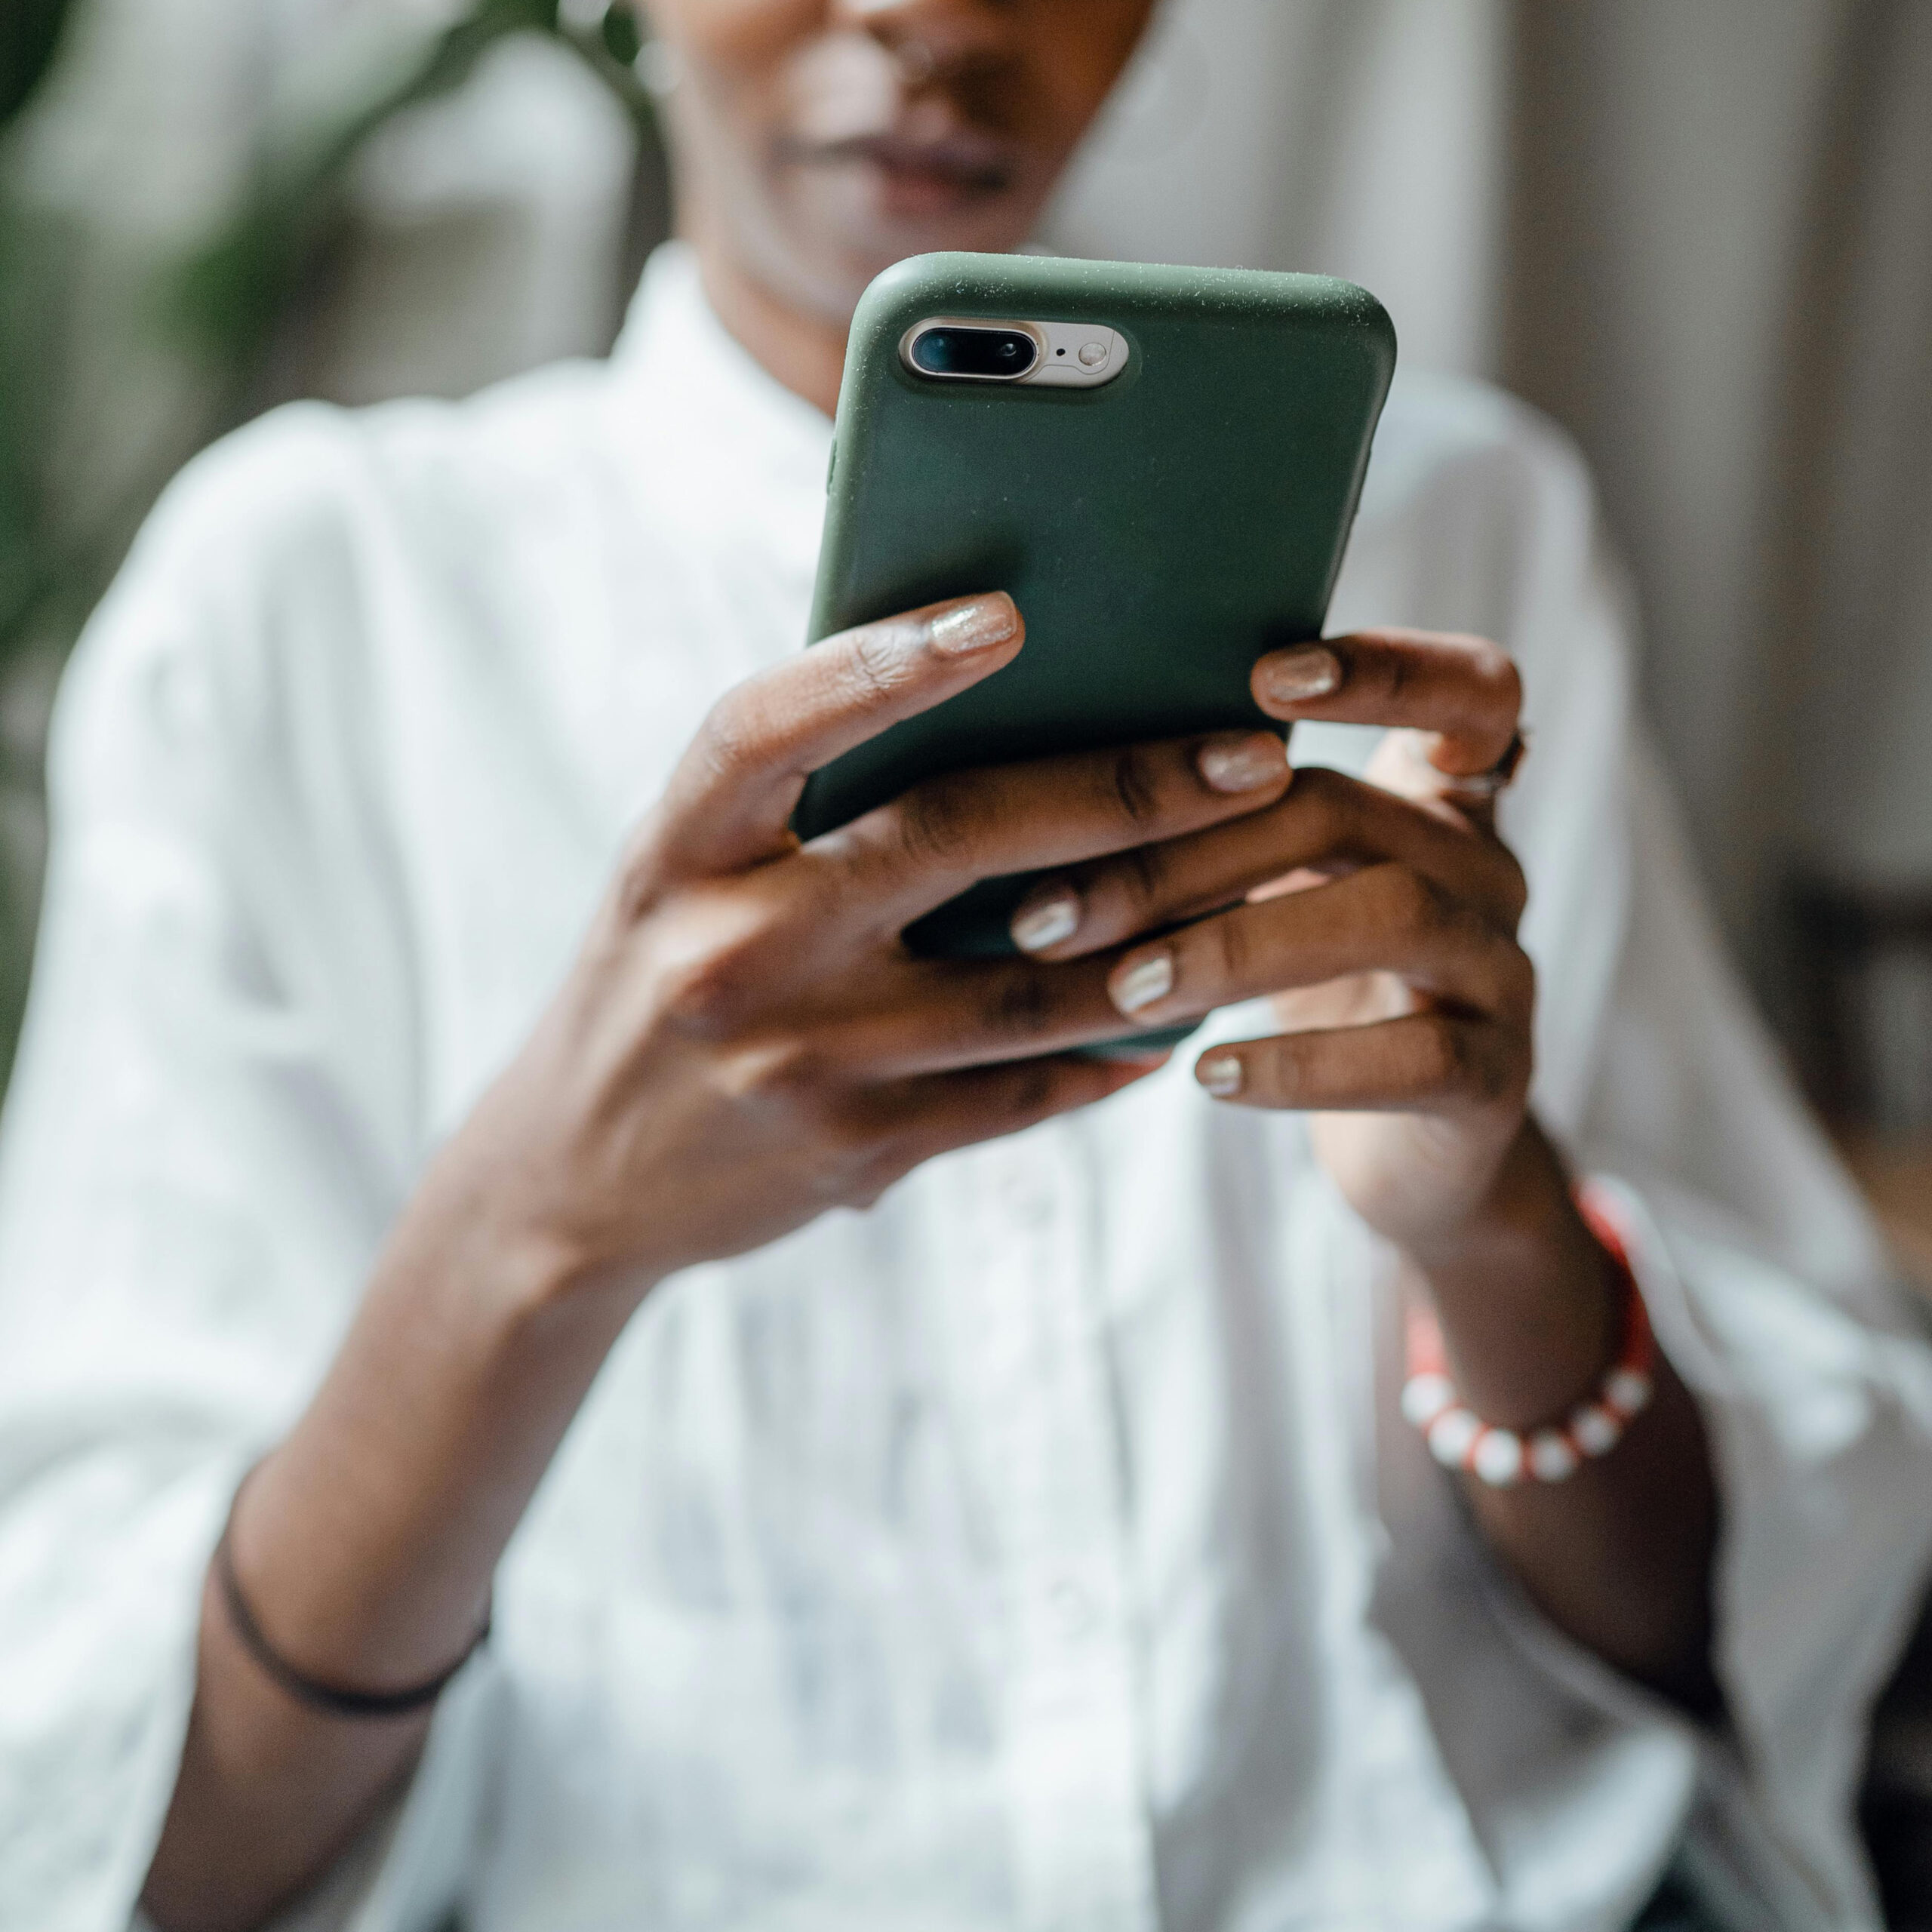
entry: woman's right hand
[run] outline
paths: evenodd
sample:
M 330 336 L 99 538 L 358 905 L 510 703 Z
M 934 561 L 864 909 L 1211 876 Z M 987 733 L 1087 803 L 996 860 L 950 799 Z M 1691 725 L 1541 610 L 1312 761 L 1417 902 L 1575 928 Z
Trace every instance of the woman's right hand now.
M 419 1207 L 454 1200 L 497 1262 L 516 1257 L 512 1292 L 544 1302 L 602 1284 L 628 1300 L 674 1269 L 764 1244 L 835 1205 L 864 1205 L 921 1160 L 1105 1097 L 1159 1063 L 1097 1061 L 1065 1049 L 1121 1030 L 1104 986 L 1108 958 L 1051 965 L 1027 958 L 961 963 L 914 958 L 898 939 L 906 925 L 978 879 L 1155 844 L 1272 803 L 1291 781 L 1279 739 L 1260 731 L 1168 742 L 937 777 L 849 826 L 801 846 L 787 826 L 807 774 L 851 747 L 965 689 L 1013 660 L 1024 626 L 1011 599 L 1001 592 L 918 611 L 832 638 L 730 692 L 715 708 L 628 850 L 570 976 L 525 1047 L 441 1156 Z
M 900 943 L 904 926 L 980 878 L 1155 844 L 1272 804 L 1291 782 L 1280 740 L 1263 731 L 1157 744 L 946 777 L 803 847 L 787 828 L 806 775 L 847 749 L 995 672 L 1022 648 L 1020 614 L 998 595 L 931 608 L 832 638 L 732 691 L 716 707 L 628 850 L 571 974 L 520 1052 L 436 1157 L 392 1232 L 339 1350 L 306 1409 L 251 1477 L 229 1518 L 229 1544 L 242 1595 L 284 1666 L 334 1685 L 392 1691 L 440 1672 L 474 1635 L 502 1550 L 638 1297 L 672 1269 L 765 1243 L 837 1204 L 864 1204 L 923 1158 L 1104 1096 L 1143 1070 L 1066 1051 L 1121 1032 L 1106 982 L 1118 948 L 1072 961 L 918 960 Z M 181 1932 L 226 1932 L 254 1924 L 328 1865 L 413 1759 L 427 1717 L 360 1724 L 318 1713 L 266 1675 L 237 1635 L 212 1579 L 205 1592 L 195 1703 L 174 1794 L 144 1894 L 152 1916 Z

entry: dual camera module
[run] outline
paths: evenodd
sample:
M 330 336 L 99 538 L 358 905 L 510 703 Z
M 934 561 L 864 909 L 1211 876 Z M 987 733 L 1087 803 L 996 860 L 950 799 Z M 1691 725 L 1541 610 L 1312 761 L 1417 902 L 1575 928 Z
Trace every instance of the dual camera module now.
M 1109 382 L 1124 370 L 1129 357 L 1126 340 L 1109 326 L 1092 322 L 1011 321 L 934 316 L 907 330 L 900 343 L 901 361 L 909 373 L 931 383 L 998 383 L 1091 388 Z
M 915 371 L 931 377 L 1014 380 L 1028 373 L 1039 360 L 1040 346 L 1030 336 L 1016 330 L 940 325 L 918 334 L 912 346 L 909 358 Z

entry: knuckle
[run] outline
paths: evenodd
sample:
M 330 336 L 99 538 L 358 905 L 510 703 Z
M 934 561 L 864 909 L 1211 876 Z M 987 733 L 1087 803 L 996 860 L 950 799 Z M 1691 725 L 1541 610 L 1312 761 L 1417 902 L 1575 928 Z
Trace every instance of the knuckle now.
M 1408 651 L 1399 648 L 1383 653 L 1381 661 L 1384 697 L 1392 709 L 1399 708 L 1407 693 L 1411 680 L 1411 665 Z
M 865 1143 L 824 1048 L 808 1035 L 788 1032 L 750 1041 L 727 1058 L 721 1082 L 734 1100 L 783 1125 L 811 1154 L 826 1186 L 835 1189 Z
M 842 1204 L 869 1205 L 898 1175 L 896 1145 L 863 1111 L 826 1084 L 816 1084 L 786 1093 L 786 1103 L 815 1145 L 829 1190 Z
M 1424 1083 L 1429 1091 L 1449 1097 L 1487 1106 L 1510 1097 L 1521 1085 L 1514 1057 L 1498 1050 L 1494 1029 L 1436 1013 L 1429 1016 L 1424 1034 Z
M 1170 872 L 1168 857 L 1161 846 L 1149 844 L 1132 847 L 1120 855 L 1120 875 L 1131 913 L 1135 916 L 1163 900 Z
M 1137 746 L 1122 749 L 1112 758 L 1109 771 L 1112 797 L 1124 819 L 1137 827 L 1148 826 L 1158 820 L 1161 800 L 1161 789 L 1152 757 L 1146 748 Z
M 826 844 L 802 848 L 780 866 L 765 869 L 761 879 L 772 887 L 771 918 L 774 929 L 783 926 L 792 956 L 802 953 L 814 940 L 826 941 L 853 919 L 866 887 L 867 866 L 875 857 L 854 839 L 835 833 Z
M 1479 681 L 1509 710 L 1512 719 L 1520 708 L 1522 694 L 1521 673 L 1512 657 L 1499 645 L 1487 638 L 1472 640 L 1471 666 Z
M 1054 1002 L 1044 976 L 1037 971 L 1017 971 L 1003 974 L 993 983 L 983 1005 L 983 1019 L 996 1037 L 1031 1038 L 1044 1032 L 1054 1018 Z
M 760 918 L 728 920 L 709 909 L 664 915 L 651 949 L 657 1008 L 674 1028 L 697 1038 L 717 1041 L 734 1033 L 765 997 L 768 969 L 766 925 Z
M 840 1108 L 840 1119 L 848 1153 L 849 1193 L 845 1205 L 867 1208 L 916 1167 L 952 1143 L 943 1125 L 880 1100 L 879 1096 L 854 1093 L 851 1101 Z
M 1416 940 L 1432 934 L 1443 922 L 1444 909 L 1439 891 L 1423 875 L 1406 864 L 1392 863 L 1379 869 L 1383 915 L 1396 936 Z
M 691 954 L 660 968 L 657 977 L 658 1008 L 675 1029 L 697 1038 L 715 1040 L 731 1033 L 741 1008 L 742 995 L 728 958 L 713 952 Z
M 1309 838 L 1320 853 L 1327 853 L 1344 845 L 1355 830 L 1360 816 L 1360 791 L 1355 784 L 1317 767 L 1297 774 L 1291 799 L 1299 794 L 1306 809 Z
M 968 786 L 954 777 L 927 780 L 903 795 L 894 808 L 895 829 L 901 851 L 915 866 L 957 864 L 971 851 L 976 839 L 977 817 Z
M 1466 1051 L 1465 1090 L 1484 1106 L 1497 1104 L 1513 1096 L 1516 1087 L 1513 1056 L 1472 1042 Z
M 1472 1044 L 1469 1057 L 1473 1067 L 1469 1088 L 1478 1100 L 1487 1106 L 1521 1103 L 1527 1093 L 1531 1062 L 1526 1051 L 1512 1051 L 1497 1029 L 1487 1028 L 1479 1041 Z
M 1246 1085 L 1260 1097 L 1288 1096 L 1318 1103 L 1330 1082 L 1324 1077 L 1322 1041 L 1318 1035 L 1289 1032 L 1278 1035 L 1246 1056 Z
M 856 707 L 869 710 L 890 704 L 903 693 L 912 675 L 912 665 L 897 637 L 888 629 L 868 625 L 849 634 L 841 655 L 838 673 L 841 695 Z
M 897 1147 L 875 1151 L 856 1164 L 838 1204 L 862 1211 L 869 1210 L 916 1164 L 916 1154 Z
M 1041 1060 L 1020 1063 L 1012 1069 L 1006 1100 L 1006 1112 L 1015 1124 L 1023 1124 L 1040 1118 L 1051 1112 L 1058 1091 L 1057 1069 L 1050 1060 Z
M 626 840 L 613 875 L 610 903 L 611 912 L 620 926 L 627 928 L 639 922 L 657 902 L 662 886 L 660 854 L 662 827 L 659 814 L 654 813 Z
M 1247 983 L 1256 952 L 1249 923 L 1236 913 L 1229 913 L 1210 921 L 1206 930 L 1212 934 L 1215 965 L 1223 987 L 1238 986 Z M 1189 977 L 1184 970 L 1176 977 L 1184 980 Z
M 807 1035 L 788 1035 L 779 1050 L 768 1055 L 761 1088 L 813 1124 L 820 1140 L 841 1146 L 856 1146 L 860 1140 L 857 1123 L 841 1106 L 829 1056 L 821 1043 Z
M 1512 944 L 1506 949 L 1503 971 L 1506 1011 L 1525 1017 L 1534 1011 L 1537 994 L 1537 974 L 1534 962 L 1521 947 Z
M 694 746 L 708 774 L 716 780 L 728 780 L 749 769 L 755 762 L 754 751 L 757 735 L 753 705 L 746 686 L 740 686 L 725 694 L 714 703 L 701 725 Z
M 1466 1029 L 1441 1012 L 1426 1014 L 1417 1034 L 1418 1082 L 1426 1091 L 1457 1096 L 1467 1091 L 1471 1083 L 1470 1044 Z
M 1500 875 L 1498 897 L 1508 918 L 1510 929 L 1513 931 L 1527 909 L 1530 894 L 1527 876 L 1519 860 L 1506 848 L 1499 846 L 1494 848 L 1498 856 Z

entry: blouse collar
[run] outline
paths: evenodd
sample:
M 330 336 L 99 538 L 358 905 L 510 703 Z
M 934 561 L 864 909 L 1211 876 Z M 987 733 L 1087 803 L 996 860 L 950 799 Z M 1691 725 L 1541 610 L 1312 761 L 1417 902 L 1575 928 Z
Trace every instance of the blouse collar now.
M 673 240 L 660 245 L 650 257 L 611 354 L 612 372 L 623 387 L 637 394 L 661 423 L 687 430 L 696 442 L 734 453 L 755 450 L 759 469 L 768 481 L 782 488 L 796 484 L 822 497 L 832 425 L 829 417 L 774 378 L 724 326 L 705 294 L 695 253 L 686 242 Z

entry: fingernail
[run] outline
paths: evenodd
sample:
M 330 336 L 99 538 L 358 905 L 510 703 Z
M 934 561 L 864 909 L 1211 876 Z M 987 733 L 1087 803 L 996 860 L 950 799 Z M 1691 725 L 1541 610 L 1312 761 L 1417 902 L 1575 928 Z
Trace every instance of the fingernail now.
M 1109 993 L 1118 1011 L 1131 1014 L 1164 998 L 1171 990 L 1175 974 L 1172 955 L 1164 951 L 1146 956 L 1117 971 L 1109 982 Z
M 1069 937 L 1078 927 L 1082 906 L 1078 894 L 1068 886 L 1043 888 L 1024 902 L 1010 921 L 1010 933 L 1015 944 L 1022 952 L 1038 953 Z
M 1010 640 L 1019 628 L 1018 613 L 1011 598 L 1002 592 L 956 603 L 928 620 L 927 638 L 931 648 L 944 656 L 964 657 L 992 648 Z
M 1226 1098 L 1240 1091 L 1243 1078 L 1243 1066 L 1238 1057 L 1226 1054 L 1206 1057 L 1198 1064 L 1195 1074 L 1199 1084 L 1212 1096 Z
M 1287 766 L 1284 740 L 1270 733 L 1227 734 L 1207 740 L 1197 751 L 1196 762 L 1203 779 L 1213 789 L 1232 793 L 1258 788 L 1281 777 Z
M 1286 651 L 1263 660 L 1257 668 L 1256 679 L 1261 697 L 1275 703 L 1294 704 L 1329 695 L 1339 688 L 1342 680 L 1342 666 L 1335 653 L 1324 647 L 1313 645 Z

